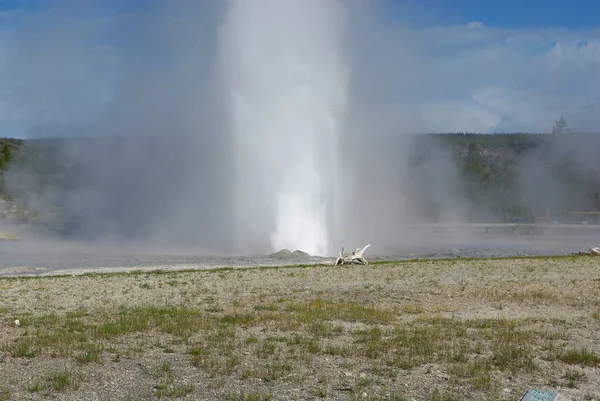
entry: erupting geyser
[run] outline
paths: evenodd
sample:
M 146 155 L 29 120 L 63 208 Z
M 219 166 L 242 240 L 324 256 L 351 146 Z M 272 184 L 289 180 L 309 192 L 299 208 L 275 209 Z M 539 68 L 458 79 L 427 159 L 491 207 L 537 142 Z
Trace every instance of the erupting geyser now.
M 274 251 L 282 248 L 299 249 L 314 255 L 328 255 L 332 230 L 336 223 L 335 215 L 338 177 L 338 138 L 346 100 L 346 74 L 342 51 L 344 16 L 341 2 L 334 0 L 230 0 L 222 33 L 220 69 L 223 75 L 235 151 L 235 206 L 236 240 L 238 248 L 248 250 L 269 246 Z

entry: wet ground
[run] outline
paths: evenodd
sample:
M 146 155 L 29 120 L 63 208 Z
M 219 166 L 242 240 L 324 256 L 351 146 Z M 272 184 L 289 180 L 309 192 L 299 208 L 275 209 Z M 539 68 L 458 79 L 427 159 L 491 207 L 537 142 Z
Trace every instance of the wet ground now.
M 335 257 L 324 258 L 295 254 L 228 256 L 213 256 L 186 250 L 162 250 L 139 246 L 122 246 L 56 241 L 27 239 L 17 242 L 0 242 L 0 276 L 15 275 L 58 274 L 139 269 L 171 269 L 232 267 L 236 268 L 332 262 Z M 399 239 L 397 244 L 381 249 L 375 242 L 365 255 L 369 261 L 396 260 L 423 258 L 493 257 L 516 256 L 561 255 L 576 253 L 578 250 L 600 245 L 600 226 L 579 229 L 545 230 L 534 233 L 517 233 L 504 229 L 494 232 L 479 228 L 460 231 L 446 228 L 431 230 L 416 230 L 412 239 Z

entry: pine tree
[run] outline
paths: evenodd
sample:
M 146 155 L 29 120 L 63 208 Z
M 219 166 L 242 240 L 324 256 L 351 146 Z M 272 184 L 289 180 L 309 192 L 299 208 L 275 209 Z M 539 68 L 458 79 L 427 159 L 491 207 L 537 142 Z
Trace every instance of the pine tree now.
M 556 120 L 555 124 L 552 131 L 552 134 L 562 134 L 570 132 L 570 128 L 564 117 L 561 116 L 558 120 Z

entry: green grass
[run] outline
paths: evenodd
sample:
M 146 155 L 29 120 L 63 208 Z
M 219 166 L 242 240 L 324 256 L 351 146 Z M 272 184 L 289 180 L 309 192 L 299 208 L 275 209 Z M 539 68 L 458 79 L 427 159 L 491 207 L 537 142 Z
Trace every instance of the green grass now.
M 47 374 L 40 380 L 36 380 L 30 383 L 28 387 L 28 392 L 35 393 L 41 392 L 48 394 L 59 392 L 63 392 L 69 389 L 77 389 L 79 384 L 79 378 L 71 372 L 67 370 L 56 370 L 58 371 L 53 371 Z
M 483 391 L 491 388 L 490 370 L 513 372 L 530 371 L 535 367 L 532 348 L 543 335 L 528 328 L 528 322 L 501 319 L 461 320 L 434 315 L 419 314 L 411 323 L 396 324 L 396 316 L 392 312 L 349 302 L 335 302 L 316 299 L 308 302 L 287 302 L 279 313 L 268 309 L 248 314 L 209 313 L 185 308 L 140 308 L 124 309 L 115 314 L 82 310 L 62 315 L 54 314 L 28 318 L 25 331 L 17 339 L 2 347 L 13 357 L 33 358 L 39 355 L 72 357 L 78 363 L 97 363 L 115 339 L 133 333 L 157 331 L 169 335 L 183 343 L 190 343 L 188 350 L 191 365 L 203 370 L 212 377 L 240 374 L 244 377 L 255 377 L 267 382 L 280 380 L 290 375 L 294 369 L 292 361 L 309 362 L 313 354 L 345 359 L 351 357 L 363 358 L 384 371 L 398 369 L 410 370 L 427 363 L 446 363 L 450 365 L 450 373 L 459 379 L 472 378 L 474 387 Z M 157 394 L 167 397 L 174 388 L 171 382 L 165 379 L 171 369 L 167 364 L 161 369 L 165 376 L 157 385 Z M 250 327 L 258 328 L 263 332 L 282 333 L 275 336 L 255 337 L 241 337 L 240 332 Z M 563 357 L 571 363 L 576 359 L 589 365 L 598 361 L 586 353 L 578 359 L 571 353 Z M 247 354 L 258 357 L 259 364 L 249 369 L 242 367 Z M 371 325 L 371 329 L 347 331 L 341 323 Z M 144 352 L 151 346 L 143 343 L 139 352 Z M 191 338 L 199 338 L 202 342 L 193 342 Z M 54 379 L 59 384 L 60 376 Z
M 398 260 L 386 260 L 370 262 L 368 266 L 358 266 L 362 268 L 370 267 L 374 268 L 397 267 L 417 262 L 434 264 L 447 262 L 454 263 L 460 262 L 481 261 L 522 260 L 546 260 L 550 261 L 557 260 L 577 261 L 581 259 L 581 256 L 575 255 L 537 255 L 533 256 L 512 256 L 484 257 L 432 258 L 418 258 Z M 221 274 L 225 272 L 242 270 L 242 268 L 229 267 L 225 267 L 210 269 L 190 269 L 190 268 L 167 270 L 160 269 L 142 270 L 133 270 L 113 272 L 89 272 L 80 274 L 81 277 L 96 278 L 122 276 L 144 276 L 146 277 L 168 275 L 175 277 L 179 274 L 202 272 L 212 274 Z M 71 274 L 69 275 L 59 274 L 45 276 L 33 275 L 9 276 L 4 276 L 0 277 L 0 282 L 9 282 L 17 280 L 37 280 L 60 279 L 71 279 L 76 278 Z M 329 265 L 324 263 L 318 264 L 313 263 L 311 264 L 297 264 L 266 266 L 259 266 L 247 268 L 243 268 L 243 270 L 268 270 L 289 269 L 322 268 Z M 336 268 L 348 268 L 356 266 L 340 266 Z
M 11 390 L 0 385 L 0 401 L 7 401 L 11 399 L 12 397 L 12 392 Z
M 174 384 L 175 378 L 171 363 L 167 361 L 165 361 L 154 367 L 143 366 L 143 371 L 148 375 L 157 380 L 156 384 L 153 387 L 157 398 L 167 397 L 170 398 L 177 398 L 182 397 L 194 391 L 194 386 L 180 384 L 178 385 Z
M 140 308 L 124 309 L 117 313 L 80 311 L 61 315 L 53 314 L 27 319 L 26 330 L 12 342 L 3 345 L 3 349 L 15 358 L 33 358 L 39 355 L 71 357 L 79 363 L 98 363 L 105 351 L 115 339 L 133 333 L 156 331 L 170 335 L 182 343 L 190 343 L 192 338 L 201 338 L 201 343 L 191 343 L 188 349 L 191 365 L 203 370 L 213 377 L 241 373 L 244 355 L 254 355 L 263 361 L 248 375 L 272 382 L 283 377 L 292 370 L 291 364 L 284 362 L 300 358 L 310 359 L 310 355 L 321 355 L 339 358 L 359 357 L 378 365 L 383 369 L 413 369 L 425 363 L 446 363 L 450 365 L 450 373 L 458 378 L 473 378 L 475 387 L 485 390 L 491 386 L 488 372 L 495 370 L 511 372 L 529 372 L 535 368 L 533 347 L 541 340 L 552 342 L 546 333 L 528 328 L 532 322 L 501 319 L 458 320 L 437 315 L 419 315 L 410 323 L 396 324 L 396 317 L 392 312 L 348 302 L 334 302 L 317 299 L 312 301 L 286 304 L 280 313 L 266 310 L 249 314 L 206 313 L 198 310 L 182 308 Z M 555 358 L 570 364 L 597 365 L 600 360 L 595 354 L 585 351 L 570 351 Z M 264 332 L 290 333 L 289 335 L 240 337 L 240 331 L 252 326 Z M 339 322 L 364 324 L 372 327 L 366 330 L 347 331 Z M 145 352 L 150 345 L 141 344 L 140 352 Z
M 36 351 L 33 349 L 34 345 L 33 341 L 22 340 L 18 340 L 10 344 L 3 345 L 2 349 L 8 352 L 12 357 L 19 358 L 34 358 L 36 355 Z
M 538 359 L 552 361 L 561 366 L 600 366 L 600 357 L 593 350 L 564 348 L 570 341 L 568 322 L 548 319 L 451 318 L 455 311 L 429 305 L 418 299 L 404 298 L 385 300 L 384 306 L 356 300 L 352 294 L 328 298 L 325 292 L 310 295 L 298 294 L 295 290 L 271 294 L 262 289 L 250 293 L 255 297 L 249 302 L 227 301 L 211 292 L 199 292 L 194 307 L 163 306 L 108 308 L 81 308 L 73 311 L 21 317 L 21 328 L 11 331 L 10 340 L 0 340 L 0 353 L 7 358 L 67 358 L 79 364 L 96 364 L 103 366 L 154 350 L 162 356 L 206 375 L 214 381 L 234 378 L 243 382 L 246 389 L 258 382 L 274 386 L 286 383 L 309 388 L 313 397 L 324 398 L 345 394 L 350 399 L 385 400 L 404 400 L 405 394 L 381 390 L 379 379 L 418 372 L 433 366 L 442 371 L 450 384 L 427 394 L 428 401 L 449 401 L 462 398 L 452 392 L 454 388 L 466 388 L 484 399 L 493 399 L 501 390 L 499 378 L 535 373 Z M 148 371 L 153 379 L 149 388 L 156 397 L 171 398 L 184 397 L 194 392 L 194 387 L 177 380 L 176 371 L 170 363 L 164 362 Z M 60 392 L 77 386 L 78 379 L 69 372 L 56 372 L 55 376 L 37 380 L 27 385 L 30 392 Z M 495 297 L 514 302 L 554 303 L 559 295 L 540 291 L 514 290 Z M 143 272 L 141 279 L 133 284 L 148 289 L 143 294 L 152 294 L 152 287 L 168 286 L 178 291 L 189 282 L 174 279 L 179 272 L 171 272 L 161 280 L 154 280 L 143 286 L 147 277 L 165 272 Z M 339 373 L 322 372 L 315 378 L 310 376 L 315 370 L 323 368 L 324 360 L 328 366 L 354 372 L 358 370 L 369 372 L 367 377 L 349 377 L 340 389 L 328 387 L 333 382 L 339 382 Z M 576 389 L 586 378 L 574 370 L 568 370 L 560 384 Z M 230 400 L 271 399 L 269 393 L 240 392 L 224 395 Z M 368 270 L 403 266 L 401 262 L 370 265 Z M 232 280 L 239 276 L 230 269 L 221 269 L 220 274 Z M 594 319 L 599 320 L 598 313 L 585 312 Z M 383 274 L 391 277 L 396 274 L 391 270 Z M 445 313 L 431 313 L 438 308 Z M 598 322 L 587 320 L 591 326 Z M 304 274 L 301 268 L 294 273 Z
M 31 383 L 30 383 L 28 387 L 28 391 L 34 393 L 41 392 L 42 390 L 42 386 L 40 382 L 39 381 L 35 381 Z
M 154 386 L 155 394 L 157 398 L 167 397 L 168 398 L 179 398 L 184 397 L 194 391 L 194 386 L 185 384 L 175 384 L 175 375 L 171 363 L 167 361 L 161 364 L 153 370 L 149 370 L 149 374 L 159 380 Z
M 22 325 L 28 328 L 21 336 L 11 343 L 2 346 L 12 357 L 19 357 L 32 358 L 41 353 L 47 353 L 52 356 L 71 356 L 76 351 L 79 362 L 91 362 L 95 361 L 105 342 L 127 334 L 155 330 L 179 337 L 186 338 L 199 330 L 213 328 L 218 322 L 205 319 L 199 311 L 173 308 L 152 308 L 127 309 L 115 314 L 105 311 L 99 311 L 84 316 L 80 314 L 69 314 L 63 315 L 53 314 L 30 318 Z
M 471 320 L 465 321 L 437 316 L 418 317 L 413 324 L 385 331 L 375 328 L 367 331 L 357 332 L 358 336 L 357 343 L 362 344 L 358 351 L 363 352 L 366 357 L 383 361 L 389 368 L 412 369 L 422 364 L 439 362 L 452 364 L 451 372 L 458 377 L 486 376 L 492 369 L 503 371 L 531 371 L 534 367 L 532 353 L 532 349 L 538 339 L 533 332 L 521 326 L 527 326 L 517 321 L 500 319 Z M 470 360 L 473 356 L 478 357 L 475 361 Z
M 90 351 L 86 352 L 83 352 L 76 356 L 76 360 L 81 363 L 85 363 L 98 362 L 99 358 L 99 353 L 94 351 Z
M 158 385 L 154 387 L 156 391 L 155 394 L 158 398 L 166 397 L 169 398 L 181 398 L 186 396 L 194 391 L 194 386 L 190 385 L 166 385 L 164 386 Z
M 76 386 L 76 381 L 72 373 L 68 371 L 59 371 L 52 373 L 47 377 L 47 381 L 49 382 L 53 390 L 60 392 L 65 390 Z
M 565 351 L 558 356 L 558 359 L 566 363 L 571 365 L 594 366 L 600 366 L 600 356 L 593 352 L 586 349 L 573 349 Z
M 400 308 L 403 313 L 412 314 L 418 315 L 426 312 L 424 308 L 422 306 L 418 305 L 408 304 L 409 305 L 404 305 Z
M 586 375 L 583 371 L 568 369 L 570 370 L 567 370 L 563 377 L 566 381 L 564 385 L 565 387 L 570 388 L 579 388 L 579 384 L 585 380 L 586 376 Z
M 92 343 L 84 345 L 81 351 L 75 355 L 75 359 L 79 362 L 83 364 L 98 362 L 101 354 L 104 349 L 103 344 L 97 344 Z
M 346 357 L 351 356 L 353 349 L 353 347 L 347 345 L 333 344 L 331 345 L 327 345 L 325 348 L 324 352 L 326 355 L 337 356 Z
M 384 324 L 389 323 L 395 320 L 395 315 L 390 312 L 350 302 L 342 302 L 336 303 L 320 299 L 311 302 L 291 304 L 287 306 L 290 311 L 296 312 L 296 317 L 299 322 L 304 323 L 327 320 L 341 320 L 349 322 L 360 322 L 368 324 Z

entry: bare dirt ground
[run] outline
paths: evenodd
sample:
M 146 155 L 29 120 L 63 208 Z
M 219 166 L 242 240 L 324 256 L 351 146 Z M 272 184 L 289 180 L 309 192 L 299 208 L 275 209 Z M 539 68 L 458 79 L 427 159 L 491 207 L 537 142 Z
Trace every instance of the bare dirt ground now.
M 162 398 L 209 400 L 297 400 L 320 399 L 343 400 L 518 400 L 529 387 L 559 391 L 563 400 L 600 400 L 600 258 L 580 257 L 416 261 L 358 266 L 318 266 L 72 275 L 59 277 L 0 278 L 0 400 L 140 400 Z

